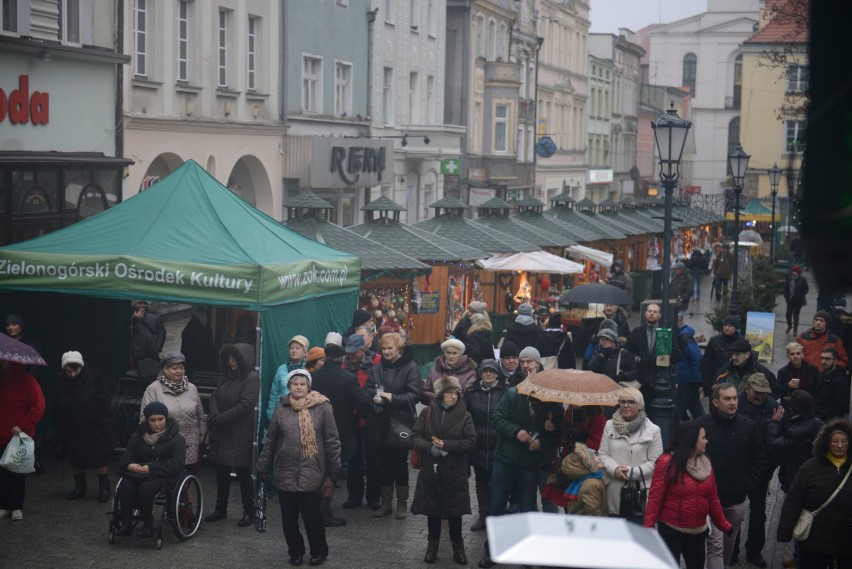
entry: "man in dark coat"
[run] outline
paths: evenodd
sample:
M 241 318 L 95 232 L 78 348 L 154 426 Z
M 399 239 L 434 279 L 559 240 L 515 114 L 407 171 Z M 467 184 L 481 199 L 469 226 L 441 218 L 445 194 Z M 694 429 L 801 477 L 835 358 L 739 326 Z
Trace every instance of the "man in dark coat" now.
M 798 470 L 805 461 L 810 458 L 814 439 L 824 423 L 814 416 L 814 400 L 811 394 L 803 390 L 796 390 L 789 398 L 787 406 L 789 413 L 782 405 L 776 408 L 767 427 L 767 451 L 769 460 L 779 462 L 779 481 L 783 492 L 788 492 Z
M 542 358 L 552 357 L 556 356 L 556 366 L 551 366 L 560 369 L 574 369 L 576 366 L 576 362 L 572 340 L 562 329 L 561 324 L 561 313 L 556 312 L 550 315 L 548 320 L 547 327 L 539 337 L 536 343 L 533 347 L 538 350 Z
M 131 358 L 136 362 L 144 358 L 159 360 L 159 356 L 166 339 L 166 333 L 164 325 L 156 313 L 149 311 L 148 303 L 144 301 L 138 301 L 134 303 L 131 321 Z
M 806 279 L 801 276 L 801 267 L 795 264 L 791 269 L 790 273 L 786 278 L 783 292 L 787 307 L 785 315 L 787 324 L 786 333 L 788 334 L 792 331 L 798 335 L 799 317 L 801 309 L 805 302 L 809 287 Z
M 736 387 L 728 383 L 718 383 L 713 390 L 710 413 L 697 420 L 704 429 L 707 440 L 706 452 L 711 461 L 717 484 L 719 497 L 726 519 L 733 525 L 729 535 L 723 535 L 720 529 L 711 524 L 711 530 L 707 540 L 707 569 L 722 569 L 729 565 L 737 537 L 746 512 L 746 500 L 749 490 L 758 484 L 766 463 L 765 449 L 757 428 L 752 421 L 738 413 L 738 395 Z
M 625 387 L 630 386 L 639 379 L 639 370 L 636 364 L 636 358 L 629 350 L 618 347 L 616 333 L 607 327 L 598 332 L 598 343 L 589 366 L 590 371 L 608 376 Z
M 713 384 L 729 383 L 735 386 L 738 390 L 742 390 L 747 380 L 755 373 L 762 373 L 769 382 L 774 394 L 778 392 L 776 377 L 769 369 L 758 361 L 757 353 L 751 350 L 751 343 L 743 337 L 731 344 L 731 357 L 729 362 L 718 371 Z
M 670 281 L 670 297 L 678 300 L 679 306 L 679 310 L 685 311 L 689 308 L 689 304 L 693 289 L 692 285 L 685 271 L 685 266 L 683 262 L 678 261 L 672 267 L 673 274 Z
M 542 334 L 542 329 L 535 321 L 533 314 L 533 310 L 531 305 L 524 303 L 519 306 L 518 310 L 518 314 L 513 323 L 508 326 L 505 338 L 506 342 L 512 342 L 521 350 L 529 346 L 534 346 L 538 338 Z
M 610 304 L 605 304 L 603 311 L 606 319 L 610 319 L 616 323 L 618 336 L 622 342 L 626 340 L 630 332 L 630 327 L 627 318 L 627 314 L 625 309 L 616 305 Z
M 624 347 L 635 355 L 639 371 L 640 390 L 646 401 L 653 401 L 655 394 L 654 386 L 657 375 L 664 370 L 668 373 L 668 368 L 658 367 L 655 351 L 656 341 L 656 332 L 661 316 L 661 306 L 656 303 L 649 303 L 644 310 L 645 322 L 630 332 Z M 677 342 L 672 340 L 672 351 L 670 365 L 674 365 L 680 360 L 680 350 Z
M 778 370 L 777 380 L 779 391 L 781 396 L 789 396 L 797 390 L 801 389 L 813 395 L 819 379 L 819 369 L 816 367 L 804 361 L 804 351 L 803 346 L 794 341 L 786 345 L 786 350 L 789 363 Z
M 376 326 L 372 315 L 369 311 L 362 309 L 356 309 L 353 314 L 352 326 L 342 333 L 342 345 L 345 346 L 348 339 L 352 334 L 355 334 L 357 329 L 362 326 L 366 326 L 372 334 L 372 342 L 367 346 L 372 352 L 380 352 L 378 334 L 376 334 Z
M 702 382 L 705 395 L 710 398 L 714 380 L 720 369 L 730 361 L 730 345 L 741 337 L 739 330 L 741 323 L 738 316 L 728 316 L 722 321 L 722 333 L 711 337 L 704 351 L 701 364 Z
M 312 374 L 311 389 L 320 393 L 328 398 L 331 404 L 341 443 L 341 458 L 345 463 L 351 455 L 355 416 L 352 411 L 356 409 L 365 414 L 371 405 L 370 398 L 365 391 L 360 388 L 357 377 L 341 367 L 346 353 L 343 347 L 330 343 L 325 346 L 325 364 Z M 339 527 L 347 524 L 344 519 L 334 517 L 331 505 L 331 498 L 322 498 L 320 505 L 326 527 Z
M 822 350 L 821 357 L 821 364 L 822 370 L 814 392 L 815 400 L 816 416 L 825 422 L 832 418 L 845 416 L 849 411 L 850 381 L 844 369 L 838 366 L 838 352 L 833 348 L 827 347 Z
M 500 381 L 504 382 L 509 387 L 514 386 L 523 381 L 524 375 L 519 364 L 519 357 L 520 351 L 517 345 L 513 341 L 506 340 L 501 347 L 500 352 L 500 359 L 498 372 Z

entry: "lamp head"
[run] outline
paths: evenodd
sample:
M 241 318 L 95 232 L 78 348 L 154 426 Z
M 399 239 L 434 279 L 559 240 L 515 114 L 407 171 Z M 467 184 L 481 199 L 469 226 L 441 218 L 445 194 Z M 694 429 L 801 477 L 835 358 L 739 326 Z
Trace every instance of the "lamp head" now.
M 742 188 L 750 156 L 744 152 L 741 145 L 739 143 L 736 148 L 729 156 L 729 162 L 735 188 Z
M 679 169 L 688 131 L 691 127 L 691 123 L 678 116 L 673 101 L 671 107 L 655 121 L 651 122 L 660 162 L 660 177 L 669 180 L 675 180 L 679 178 Z
M 768 170 L 769 178 L 770 178 L 771 190 L 773 194 L 777 194 L 780 178 L 782 173 L 781 169 L 777 165 L 777 163 L 775 163 L 772 168 Z

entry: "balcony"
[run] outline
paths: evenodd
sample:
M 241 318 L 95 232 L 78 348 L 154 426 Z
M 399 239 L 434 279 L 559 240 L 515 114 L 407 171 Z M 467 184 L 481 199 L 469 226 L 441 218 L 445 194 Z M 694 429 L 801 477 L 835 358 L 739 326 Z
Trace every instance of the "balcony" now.
M 520 86 L 520 75 L 521 69 L 519 64 L 496 61 L 497 62 L 485 62 L 485 78 L 486 86 Z

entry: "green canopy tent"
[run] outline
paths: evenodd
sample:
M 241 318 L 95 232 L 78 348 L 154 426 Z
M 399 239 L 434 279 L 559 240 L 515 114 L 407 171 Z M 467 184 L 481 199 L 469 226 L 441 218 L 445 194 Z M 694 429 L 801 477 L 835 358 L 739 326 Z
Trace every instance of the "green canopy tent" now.
M 31 240 L 0 249 L 0 291 L 30 291 L 115 299 L 136 299 L 201 304 L 254 310 L 260 312 L 261 343 L 260 371 L 265 396 L 274 371 L 288 358 L 286 341 L 295 334 L 306 335 L 312 344 L 321 343 L 329 330 L 344 330 L 357 303 L 360 268 L 359 258 L 307 239 L 252 207 L 217 181 L 194 161 L 187 162 L 151 188 L 89 219 Z M 127 347 L 114 345 L 117 341 L 108 330 L 86 330 L 87 322 L 77 322 L 78 333 L 98 334 L 100 342 L 108 344 L 112 337 L 114 353 L 126 353 Z M 77 338 L 62 338 L 70 346 Z

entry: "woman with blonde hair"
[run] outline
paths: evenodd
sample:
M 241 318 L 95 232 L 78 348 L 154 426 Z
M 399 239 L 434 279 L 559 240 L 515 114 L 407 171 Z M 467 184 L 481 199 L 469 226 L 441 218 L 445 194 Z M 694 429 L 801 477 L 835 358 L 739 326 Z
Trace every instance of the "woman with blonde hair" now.
M 467 332 L 468 339 L 467 346 L 467 354 L 477 365 L 482 363 L 483 360 L 494 358 L 492 338 L 492 324 L 487 313 L 476 313 L 471 316 L 471 325 Z
M 636 484 L 642 489 L 650 487 L 655 467 L 655 462 L 663 454 L 663 448 L 660 429 L 646 417 L 644 398 L 638 389 L 628 387 L 619 391 L 618 409 L 605 425 L 599 451 L 599 455 L 604 468 L 609 514 L 630 518 L 641 516 L 641 512 L 629 511 L 622 511 L 621 491 L 625 484 Z

